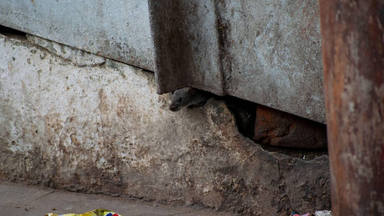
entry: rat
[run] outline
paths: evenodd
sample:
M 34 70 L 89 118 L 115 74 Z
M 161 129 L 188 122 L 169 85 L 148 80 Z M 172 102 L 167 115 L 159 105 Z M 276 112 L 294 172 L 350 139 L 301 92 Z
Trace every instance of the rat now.
M 234 116 L 238 128 L 241 133 L 249 137 L 253 137 L 254 131 L 254 125 L 256 116 L 256 104 L 251 102 L 234 97 L 230 96 L 217 96 L 211 93 L 205 91 L 189 87 L 176 90 L 172 93 L 171 99 L 171 103 L 169 109 L 174 112 L 178 111 L 185 107 L 189 108 L 200 107 L 206 104 L 206 103 L 210 98 L 215 97 L 216 99 L 223 100 L 228 108 Z
M 188 87 L 176 90 L 172 93 L 171 99 L 171 103 L 169 107 L 170 111 L 178 111 L 184 107 L 190 108 L 203 106 L 207 101 L 207 100 L 213 96 L 211 93 L 207 92 L 197 89 L 189 87 Z

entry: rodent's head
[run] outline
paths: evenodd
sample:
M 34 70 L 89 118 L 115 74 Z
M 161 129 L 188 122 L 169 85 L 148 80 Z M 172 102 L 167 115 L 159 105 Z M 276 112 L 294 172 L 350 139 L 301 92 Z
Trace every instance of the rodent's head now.
M 171 103 L 169 107 L 170 110 L 173 111 L 177 111 L 186 106 L 189 105 L 190 101 L 189 90 L 190 92 L 189 88 L 182 88 L 184 89 L 180 89 L 173 92 L 171 98 Z

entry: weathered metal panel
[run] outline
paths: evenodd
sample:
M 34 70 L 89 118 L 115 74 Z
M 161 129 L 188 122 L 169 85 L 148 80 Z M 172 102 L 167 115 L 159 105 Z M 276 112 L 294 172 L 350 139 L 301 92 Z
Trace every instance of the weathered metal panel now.
M 150 0 L 149 4 L 155 48 L 156 62 L 156 74 L 160 93 L 168 92 L 184 86 L 190 86 L 210 91 L 220 95 L 229 94 L 324 123 L 325 117 L 322 84 L 322 73 L 320 41 L 319 10 L 317 0 L 308 0 L 304 1 L 296 0 L 245 0 L 241 1 L 229 0 L 182 0 L 178 1 L 166 0 Z
M 150 70 L 154 70 L 153 57 L 153 48 L 150 30 L 147 1 L 141 0 L 84 0 L 80 1 L 72 0 L 61 1 L 43 0 L 6 0 L 0 2 L 0 24 L 17 29 L 49 39 L 57 42 L 65 44 L 121 61 L 143 68 Z
M 165 93 L 182 87 L 189 86 L 205 89 L 220 95 L 224 94 L 222 87 L 223 78 L 221 67 L 218 39 L 218 35 L 216 29 L 216 13 L 214 9 L 215 5 L 213 1 L 149 1 L 151 9 L 151 24 L 154 41 L 156 48 L 156 77 L 158 85 L 159 93 Z
M 336 216 L 353 215 L 384 215 L 384 68 L 384 1 L 370 0 L 346 1 L 320 0 L 323 43 L 323 54 L 326 100 L 327 104 L 327 115 L 330 161 L 332 177 L 332 214 Z
M 320 53 L 319 17 L 317 0 L 302 1 L 298 0 L 192 0 L 149 0 L 152 10 L 148 11 L 148 2 L 141 0 L 88 0 L 80 1 L 21 0 L 17 1 L 0 1 L 0 24 L 14 28 L 97 54 L 156 72 L 160 94 L 187 86 L 203 89 L 221 95 L 232 95 L 320 122 L 325 122 L 324 106 L 322 88 L 322 71 Z M 151 13 L 152 31 L 157 55 L 155 67 L 153 42 L 151 35 L 149 11 Z

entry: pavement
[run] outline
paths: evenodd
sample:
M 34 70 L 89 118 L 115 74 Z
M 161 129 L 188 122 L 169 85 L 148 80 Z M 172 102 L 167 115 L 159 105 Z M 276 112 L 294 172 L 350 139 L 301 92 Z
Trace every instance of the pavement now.
M 182 207 L 167 206 L 155 203 L 145 202 L 119 197 L 113 197 L 104 195 L 92 194 L 87 194 L 71 192 L 36 186 L 17 184 L 5 182 L 0 182 L 0 216 L 43 216 L 47 213 L 56 213 L 60 214 L 69 213 L 83 213 L 98 208 L 105 208 L 116 212 L 124 216 L 212 216 L 216 215 L 223 216 L 229 216 L 233 214 L 222 212 L 218 212 L 211 209 L 207 209 L 195 207 Z

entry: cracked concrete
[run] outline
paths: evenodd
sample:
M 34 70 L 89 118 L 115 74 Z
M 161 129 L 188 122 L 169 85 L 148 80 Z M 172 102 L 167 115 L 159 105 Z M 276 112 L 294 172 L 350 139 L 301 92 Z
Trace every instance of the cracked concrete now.
M 50 53 L 62 58 L 71 62 L 76 66 L 80 67 L 93 66 L 100 66 L 105 63 L 105 58 L 100 56 L 95 55 L 79 49 L 68 47 L 70 46 L 63 45 L 56 42 L 47 40 L 39 37 L 38 36 L 28 35 L 27 33 L 27 39 L 32 43 L 40 47 L 45 49 L 50 52 Z
M 105 64 L 88 67 L 79 67 L 70 61 L 71 57 L 63 58 L 29 42 L 12 39 L 0 35 L 0 178 L 13 181 L 19 181 L 75 191 L 127 196 L 144 200 L 177 205 L 197 205 L 247 215 L 286 215 L 292 210 L 303 212 L 330 208 L 328 159 L 326 155 L 307 160 L 264 150 L 261 146 L 242 136 L 237 130 L 234 119 L 222 100 L 211 99 L 204 107 L 193 109 L 184 109 L 176 113 L 168 111 L 169 101 L 168 95 L 157 95 L 153 74 L 115 61 L 105 60 Z

